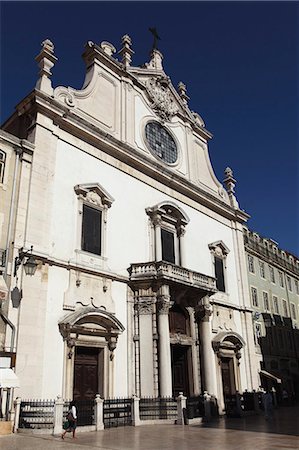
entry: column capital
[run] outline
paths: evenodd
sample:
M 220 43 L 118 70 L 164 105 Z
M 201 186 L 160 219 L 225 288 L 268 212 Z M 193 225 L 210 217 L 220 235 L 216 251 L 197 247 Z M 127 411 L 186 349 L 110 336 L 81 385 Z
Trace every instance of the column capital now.
M 213 312 L 213 308 L 210 302 L 210 297 L 206 296 L 201 299 L 199 303 L 195 308 L 195 316 L 197 321 L 209 321 L 209 318 L 212 316 Z
M 168 314 L 173 302 L 170 301 L 170 296 L 168 295 L 161 295 L 157 297 L 157 308 L 158 314 Z
M 134 306 L 138 313 L 138 315 L 149 315 L 154 313 L 154 309 L 155 299 L 152 297 L 148 298 L 149 297 L 142 299 L 143 298 L 139 298 L 137 303 L 135 303 L 135 306 Z

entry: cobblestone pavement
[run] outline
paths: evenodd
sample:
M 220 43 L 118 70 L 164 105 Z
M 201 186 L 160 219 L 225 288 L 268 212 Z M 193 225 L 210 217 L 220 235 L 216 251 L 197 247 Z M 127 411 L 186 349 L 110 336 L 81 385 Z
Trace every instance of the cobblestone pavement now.
M 273 421 L 266 421 L 263 416 L 255 416 L 239 419 L 224 419 L 205 425 L 180 426 L 172 425 L 148 425 L 137 427 L 125 427 L 105 430 L 100 432 L 78 433 L 78 439 L 72 439 L 68 434 L 65 440 L 48 435 L 20 434 L 0 437 L 0 450 L 62 450 L 85 450 L 89 449 L 112 450 L 223 450 L 280 450 L 299 449 L 299 407 L 294 407 L 276 409 Z

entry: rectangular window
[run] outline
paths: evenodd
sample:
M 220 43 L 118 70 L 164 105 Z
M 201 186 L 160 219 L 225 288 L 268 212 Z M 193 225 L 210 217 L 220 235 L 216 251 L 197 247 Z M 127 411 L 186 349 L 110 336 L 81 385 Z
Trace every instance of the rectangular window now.
M 174 238 L 174 234 L 162 228 L 161 231 L 162 251 L 162 260 L 167 262 L 174 263 L 175 263 L 175 255 Z
M 4 151 L 0 150 L 0 183 L 2 183 L 3 182 L 5 166 L 6 154 Z
M 279 313 L 278 299 L 277 296 L 273 296 L 273 309 L 274 313 L 278 315 Z
M 279 283 L 281 287 L 284 287 L 284 283 L 283 274 L 281 271 L 278 271 L 279 277 Z
M 264 309 L 268 311 L 270 310 L 269 303 L 269 299 L 268 294 L 267 292 L 263 292 L 263 293 Z
M 89 206 L 83 205 L 82 231 L 82 250 L 89 252 L 94 254 L 101 255 L 101 240 L 102 218 L 102 212 L 99 210 Z
M 297 280 L 294 280 L 295 286 L 296 294 L 299 294 L 299 284 Z
M 255 273 L 254 266 L 254 260 L 253 256 L 249 255 L 248 256 L 248 268 L 250 273 Z
M 292 318 L 296 320 L 297 316 L 296 318 L 296 313 L 295 304 L 291 303 L 291 310 Z
M 225 292 L 225 285 L 224 274 L 223 259 L 215 256 L 215 269 L 216 285 L 217 289 L 222 292 Z
M 258 307 L 258 298 L 257 289 L 253 287 L 251 287 L 251 291 L 252 303 L 253 306 Z
M 254 335 L 255 344 L 257 345 L 259 344 L 259 340 L 261 337 L 261 324 L 257 322 L 255 322 L 255 337 Z
M 265 266 L 264 262 L 260 261 L 259 262 L 260 272 L 260 276 L 263 278 L 265 278 Z
M 286 300 L 282 300 L 283 308 L 283 313 L 284 317 L 288 317 L 287 303 Z
M 289 291 L 292 291 L 292 286 L 291 279 L 288 275 L 287 278 L 287 284 Z
M 270 278 L 271 282 L 275 283 L 275 275 L 274 268 L 271 266 L 269 266 Z

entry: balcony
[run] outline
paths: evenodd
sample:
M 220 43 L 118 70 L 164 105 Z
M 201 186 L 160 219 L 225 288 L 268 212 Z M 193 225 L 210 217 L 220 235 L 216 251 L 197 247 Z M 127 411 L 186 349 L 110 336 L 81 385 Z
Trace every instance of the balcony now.
M 155 284 L 160 285 L 167 284 L 173 287 L 190 288 L 194 291 L 200 292 L 204 295 L 211 295 L 217 291 L 215 278 L 196 272 L 190 270 L 164 261 L 158 261 L 160 262 L 137 263 L 131 264 L 130 268 L 128 269 L 130 277 L 130 284 L 132 285 L 146 288 Z

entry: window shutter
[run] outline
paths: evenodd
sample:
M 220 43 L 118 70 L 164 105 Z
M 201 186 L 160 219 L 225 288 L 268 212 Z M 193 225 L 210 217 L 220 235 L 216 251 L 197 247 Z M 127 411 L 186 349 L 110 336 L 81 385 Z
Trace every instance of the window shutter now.
M 224 275 L 223 261 L 221 258 L 215 257 L 215 267 L 216 285 L 217 289 L 222 292 L 225 292 L 225 288 Z
M 94 254 L 101 255 L 101 219 L 102 213 L 101 211 L 83 204 L 82 236 L 82 250 L 89 252 Z
M 175 263 L 174 239 L 174 237 L 173 233 L 163 229 L 161 229 L 162 250 L 162 260 L 168 262 Z

